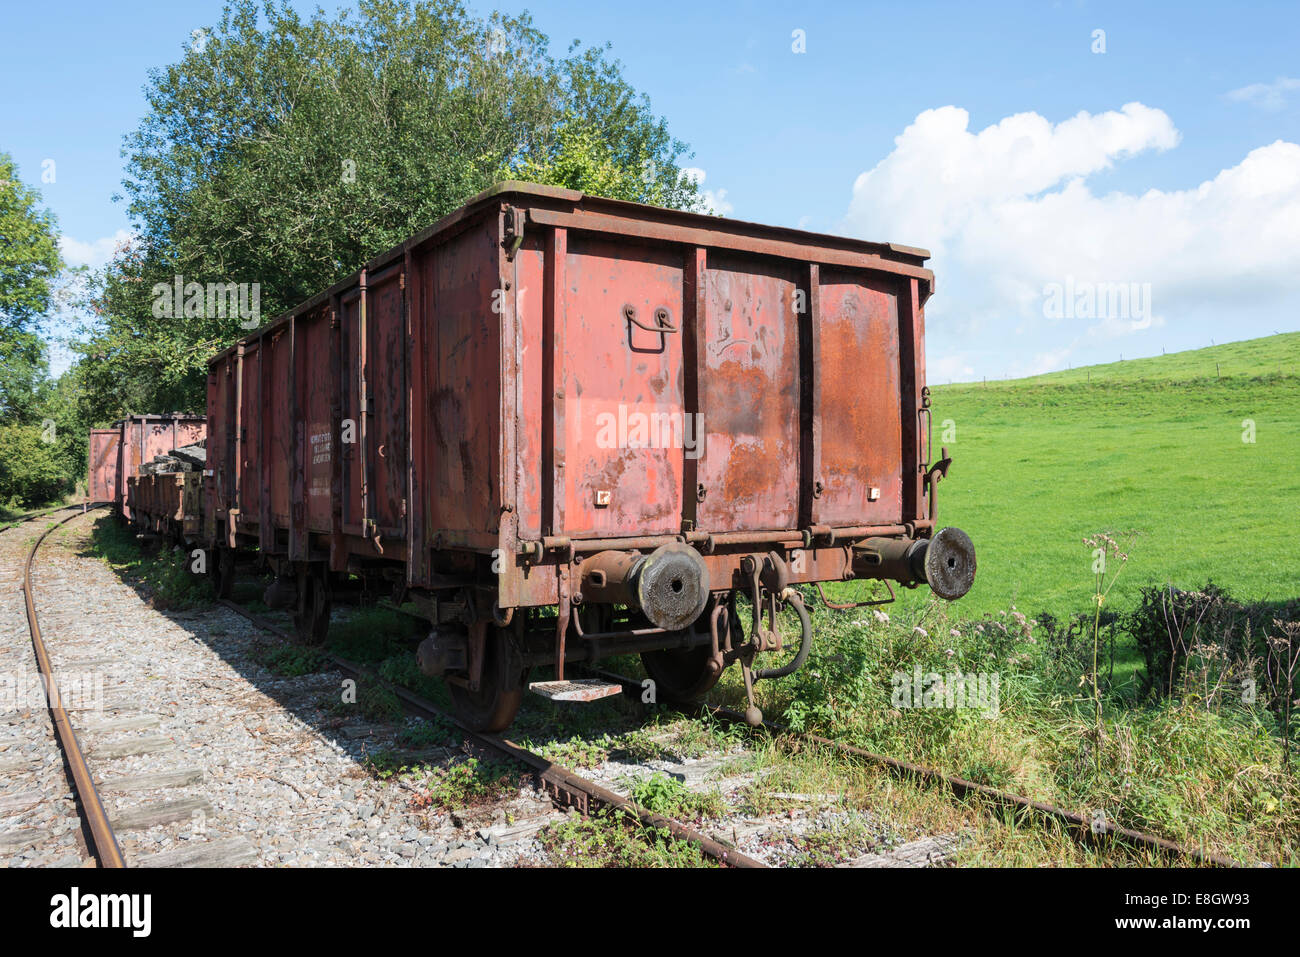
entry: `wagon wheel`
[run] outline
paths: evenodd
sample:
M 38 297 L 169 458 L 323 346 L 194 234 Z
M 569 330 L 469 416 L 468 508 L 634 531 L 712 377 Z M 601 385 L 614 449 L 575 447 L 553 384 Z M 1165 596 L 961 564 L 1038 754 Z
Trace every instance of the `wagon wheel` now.
M 698 704 L 704 696 L 719 680 L 721 673 L 711 674 L 707 667 L 712 648 L 706 644 L 692 648 L 663 649 L 641 653 L 641 660 L 648 675 L 655 683 L 656 702 L 688 708 Z
M 327 636 L 330 618 L 330 603 L 327 576 L 323 570 L 317 571 L 313 566 L 301 565 L 297 577 L 297 603 L 294 615 L 294 622 L 297 639 L 303 644 L 313 646 L 321 645 Z
M 233 549 L 220 547 L 215 547 L 208 570 L 216 597 L 222 599 L 228 599 L 232 597 L 235 580 L 235 554 Z
M 506 645 L 505 633 L 496 629 L 490 629 L 485 642 L 483 667 L 478 691 L 471 691 L 468 687 L 449 681 L 447 685 L 458 717 L 467 727 L 476 732 L 500 732 L 510 726 L 522 703 L 528 669 L 518 665 Z
M 705 644 L 689 648 L 660 649 L 641 653 L 641 660 L 649 677 L 655 682 L 656 702 L 690 708 L 699 703 L 707 692 L 716 685 L 721 676 L 721 671 L 714 673 L 708 667 L 712 651 L 711 645 Z M 692 628 L 698 633 L 707 633 L 715 603 L 711 600 Z M 742 634 L 737 634 L 738 621 L 730 615 L 733 645 L 744 639 Z

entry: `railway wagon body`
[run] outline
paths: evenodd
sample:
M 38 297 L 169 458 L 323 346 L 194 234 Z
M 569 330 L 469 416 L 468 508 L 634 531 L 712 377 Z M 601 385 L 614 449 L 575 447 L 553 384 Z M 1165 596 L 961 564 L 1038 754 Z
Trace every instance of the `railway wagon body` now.
M 423 671 L 444 676 L 463 718 L 478 728 L 502 729 L 514 716 L 531 666 L 553 664 L 557 680 L 532 686 L 541 693 L 582 695 L 564 668 L 614 654 L 641 653 L 661 700 L 696 698 L 733 662 L 752 680 L 790 673 L 807 655 L 812 629 L 799 585 L 860 578 L 925 584 L 951 599 L 969 589 L 976 565 L 968 537 L 935 526 L 934 487 L 950 460 L 930 461 L 928 392 L 924 375 L 924 306 L 934 284 L 924 250 L 793 231 L 594 197 L 563 189 L 508 182 L 493 189 L 210 360 L 208 382 L 208 469 L 204 492 L 204 537 L 215 547 L 218 590 L 228 586 L 234 549 L 255 546 L 279 576 L 266 601 L 291 608 L 304 641 L 323 640 L 332 591 L 346 572 L 389 582 L 399 600 L 412 601 L 431 626 L 418 654 Z M 758 654 L 781 649 L 775 616 L 788 605 L 799 615 L 801 635 L 795 659 L 780 668 L 754 668 Z M 736 596 L 749 596 L 744 624 Z
M 145 463 L 176 448 L 195 444 L 205 438 L 207 430 L 206 416 L 177 413 L 129 415 L 114 425 L 119 433 L 116 486 L 113 498 L 116 510 L 127 520 L 133 519 L 128 482 L 140 474 Z
M 138 528 L 181 541 L 191 541 L 197 539 L 201 529 L 202 474 L 198 472 L 162 472 L 158 473 L 144 473 L 128 478 L 127 502 L 131 513 L 130 521 Z
M 121 437 L 121 427 L 104 429 L 91 429 L 89 433 L 88 450 L 88 470 L 86 491 L 88 502 L 93 503 L 116 502 L 118 493 L 118 471 Z

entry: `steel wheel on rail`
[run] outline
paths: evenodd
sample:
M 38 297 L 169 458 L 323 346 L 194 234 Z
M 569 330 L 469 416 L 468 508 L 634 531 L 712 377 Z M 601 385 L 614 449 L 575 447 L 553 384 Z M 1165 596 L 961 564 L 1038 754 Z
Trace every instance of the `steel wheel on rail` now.
M 297 603 L 294 616 L 295 631 L 299 641 L 304 645 L 317 646 L 324 642 L 327 636 L 331 612 L 327 573 L 321 566 L 304 564 L 298 567 L 297 584 Z
M 641 652 L 641 660 L 648 675 L 655 683 L 655 701 L 659 703 L 688 708 L 695 707 L 717 683 L 722 672 L 711 667 L 710 661 L 712 650 L 710 643 L 689 648 L 672 648 Z M 715 604 L 711 599 L 704 611 L 690 629 L 699 634 L 708 634 L 709 622 Z M 733 622 L 733 643 L 744 638 L 735 634 L 736 626 Z M 734 616 L 727 615 L 727 620 L 732 621 Z
M 510 651 L 503 631 L 491 627 L 485 642 L 483 666 L 479 689 L 475 691 L 453 681 L 446 681 L 458 718 L 468 727 L 475 732 L 497 732 L 505 730 L 513 721 L 522 703 L 528 669 L 520 666 Z

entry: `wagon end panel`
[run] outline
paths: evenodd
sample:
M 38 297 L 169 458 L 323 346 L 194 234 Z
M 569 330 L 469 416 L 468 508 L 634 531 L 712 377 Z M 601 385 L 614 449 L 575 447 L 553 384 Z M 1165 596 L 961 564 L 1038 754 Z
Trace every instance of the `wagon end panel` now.
M 87 493 L 88 500 L 93 503 L 113 502 L 117 483 L 118 450 L 120 442 L 120 429 L 96 429 L 90 431 L 88 462 Z

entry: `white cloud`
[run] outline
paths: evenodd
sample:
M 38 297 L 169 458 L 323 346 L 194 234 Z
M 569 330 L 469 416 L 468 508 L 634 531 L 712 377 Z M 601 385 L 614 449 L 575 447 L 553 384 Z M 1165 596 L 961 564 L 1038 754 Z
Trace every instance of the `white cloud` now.
M 695 167 L 689 167 L 681 171 L 682 178 L 694 181 L 700 188 L 700 193 L 709 211 L 717 215 L 724 216 L 729 216 L 735 207 L 726 199 L 727 189 L 709 190 L 702 188 L 707 175 L 705 170 Z
M 1300 79 L 1285 77 L 1279 77 L 1271 83 L 1255 83 L 1228 92 L 1225 96 L 1230 101 L 1248 103 L 1270 112 L 1276 112 L 1285 108 L 1288 94 L 1300 91 Z
M 1139 336 L 1149 352 L 1202 345 L 1200 332 L 1227 324 L 1243 336 L 1267 334 L 1247 327 L 1252 321 L 1271 330 L 1295 318 L 1300 301 L 1300 145 L 1279 141 L 1252 150 L 1238 163 L 1190 190 L 1096 194 L 1087 178 L 1136 153 L 1174 149 L 1181 136 L 1165 112 L 1132 102 L 1118 111 L 1078 115 L 1056 124 L 1035 113 L 1016 114 L 975 133 L 969 130 L 969 113 L 952 105 L 923 112 L 895 139 L 895 150 L 856 180 L 846 220 L 847 231 L 861 237 L 923 246 L 932 250 L 938 293 L 927 311 L 945 353 L 963 352 L 987 374 L 1029 374 L 1062 367 L 1071 357 L 1095 361 L 1116 358 L 1108 339 Z M 1120 284 L 1150 285 L 1145 312 L 1070 311 L 1065 318 L 1049 318 L 1044 305 L 1048 284 L 1095 289 L 1099 303 L 1105 289 Z
M 131 235 L 127 230 L 119 229 L 111 236 L 96 239 L 89 242 L 83 242 L 65 234 L 59 238 L 60 249 L 66 263 L 70 266 L 88 265 L 93 269 L 97 269 L 105 265 L 111 258 L 117 246 L 130 240 Z

